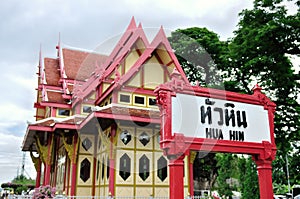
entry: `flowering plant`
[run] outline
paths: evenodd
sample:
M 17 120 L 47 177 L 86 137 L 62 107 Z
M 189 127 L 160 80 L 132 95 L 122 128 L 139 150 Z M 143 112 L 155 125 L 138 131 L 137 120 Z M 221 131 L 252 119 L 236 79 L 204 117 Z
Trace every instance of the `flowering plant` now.
M 45 185 L 47 186 L 40 186 L 39 188 L 35 188 L 35 190 L 33 194 L 33 199 L 43 199 L 54 198 L 55 196 L 55 194 L 56 190 L 54 186 L 53 188 L 49 185 Z

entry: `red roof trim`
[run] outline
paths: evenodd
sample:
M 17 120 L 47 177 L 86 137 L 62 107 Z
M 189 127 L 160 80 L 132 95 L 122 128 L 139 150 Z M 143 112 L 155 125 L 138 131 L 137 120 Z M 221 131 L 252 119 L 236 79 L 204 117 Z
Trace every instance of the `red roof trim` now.
M 69 104 L 56 103 L 52 102 L 40 102 L 41 107 L 42 106 L 45 106 L 59 108 L 71 109 L 73 107 Z
M 43 131 L 52 132 L 53 130 L 53 128 L 49 126 L 42 126 L 32 125 L 28 125 L 27 132 L 32 131 Z
M 77 125 L 75 124 L 70 124 L 60 123 L 56 123 L 53 128 L 53 131 L 57 129 L 77 129 Z

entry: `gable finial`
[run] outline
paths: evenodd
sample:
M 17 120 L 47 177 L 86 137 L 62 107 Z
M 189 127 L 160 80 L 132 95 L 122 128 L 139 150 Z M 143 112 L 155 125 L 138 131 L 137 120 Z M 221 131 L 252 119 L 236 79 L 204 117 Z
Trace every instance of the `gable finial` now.
M 59 52 L 60 54 L 61 42 L 61 36 L 59 31 L 58 36 L 58 43 L 56 47 L 57 51 L 57 57 L 61 56 L 60 55 Z
M 262 88 L 257 84 L 253 86 L 255 87 L 252 88 L 252 91 L 255 93 L 253 94 L 261 93 Z
M 44 64 L 42 54 L 42 44 L 40 44 L 39 59 L 39 82 L 42 84 L 46 84 L 46 80 L 45 73 Z
M 138 28 L 141 29 L 142 29 L 142 25 L 143 24 L 139 23 Z
M 40 42 L 39 56 L 39 67 L 38 65 L 39 69 L 40 70 L 41 70 L 42 64 L 42 45 Z
M 132 16 L 131 20 L 127 28 L 127 32 L 129 30 L 136 29 L 136 24 L 134 16 Z
M 163 37 L 167 38 L 167 37 L 164 30 L 163 26 L 161 25 L 159 30 L 157 34 L 159 35 L 163 35 Z

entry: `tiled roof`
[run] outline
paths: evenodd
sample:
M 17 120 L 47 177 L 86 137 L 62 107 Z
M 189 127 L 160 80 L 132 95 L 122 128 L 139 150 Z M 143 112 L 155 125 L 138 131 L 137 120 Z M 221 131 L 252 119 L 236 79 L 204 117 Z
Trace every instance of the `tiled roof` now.
M 68 80 L 84 80 L 88 78 L 95 69 L 96 65 L 97 60 L 97 65 L 101 65 L 105 60 L 107 56 L 86 52 L 76 50 L 68 49 L 63 49 L 63 53 L 64 67 Z M 51 86 L 55 86 L 62 87 L 60 80 L 61 79 L 60 74 L 59 60 L 51 58 L 45 58 L 44 61 L 45 69 L 45 73 L 47 85 Z M 56 92 L 47 90 L 48 102 L 61 103 L 66 103 L 62 96 L 63 92 Z M 68 84 L 67 87 L 72 94 L 73 89 L 73 85 Z
M 65 103 L 65 101 L 62 96 L 62 93 L 58 92 L 48 91 L 47 90 L 48 102 L 61 103 Z
M 107 56 L 98 54 L 85 52 L 76 50 L 68 49 L 63 49 L 63 55 L 65 71 L 68 78 L 69 79 L 84 80 L 90 77 L 92 72 L 95 70 L 96 66 L 96 60 L 99 66 L 100 65 L 106 60 Z
M 59 73 L 58 60 L 56 59 L 50 58 L 46 58 L 44 59 L 45 71 L 46 81 L 48 85 L 58 86 L 59 84 L 60 75 Z

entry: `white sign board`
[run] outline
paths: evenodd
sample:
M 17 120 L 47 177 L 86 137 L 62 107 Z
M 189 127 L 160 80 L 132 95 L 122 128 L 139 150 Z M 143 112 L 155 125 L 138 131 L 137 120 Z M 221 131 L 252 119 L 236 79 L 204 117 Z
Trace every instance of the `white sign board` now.
M 270 130 L 268 116 L 268 111 L 262 106 L 237 102 L 203 97 L 202 97 L 176 93 L 176 97 L 172 97 L 172 134 L 177 133 L 183 133 L 186 137 L 205 138 L 246 142 L 256 142 L 260 143 L 263 141 L 267 141 L 271 142 L 270 135 Z

